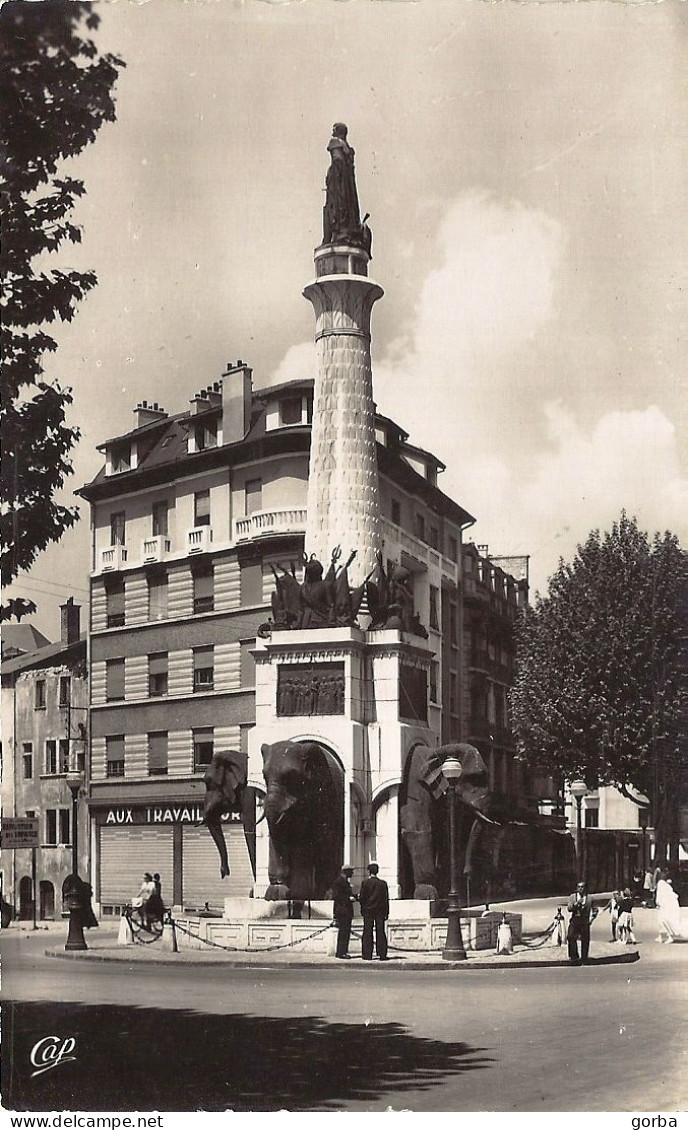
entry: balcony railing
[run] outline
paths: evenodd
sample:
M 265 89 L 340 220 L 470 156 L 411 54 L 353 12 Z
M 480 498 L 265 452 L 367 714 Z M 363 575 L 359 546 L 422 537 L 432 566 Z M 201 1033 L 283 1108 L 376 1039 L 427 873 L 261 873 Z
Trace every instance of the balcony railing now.
M 212 540 L 212 530 L 210 526 L 200 526 L 188 530 L 187 535 L 187 549 L 189 554 L 205 552 L 210 551 Z
M 118 545 L 105 548 L 101 552 L 101 572 L 121 570 L 127 563 L 127 548 L 122 545 Z
M 306 507 L 292 507 L 258 511 L 248 516 L 236 519 L 234 523 L 235 537 L 236 542 L 277 534 L 300 533 L 304 532 L 306 527 Z
M 161 535 L 157 535 L 143 540 L 142 545 L 142 559 L 144 563 L 149 563 L 162 561 L 171 549 L 171 541 L 168 537 Z

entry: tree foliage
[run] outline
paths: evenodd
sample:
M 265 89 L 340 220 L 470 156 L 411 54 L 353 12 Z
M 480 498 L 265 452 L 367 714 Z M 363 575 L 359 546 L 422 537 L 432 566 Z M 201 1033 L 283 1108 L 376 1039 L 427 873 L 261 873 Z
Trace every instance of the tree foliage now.
M 688 590 L 688 559 L 673 534 L 656 535 L 652 542 L 624 513 L 608 534 L 593 531 L 569 564 L 562 561 L 550 582 L 548 596 L 538 601 L 522 620 L 517 639 L 517 675 L 511 697 L 513 724 L 520 751 L 533 768 L 572 779 L 582 777 L 591 788 L 604 783 L 644 794 L 653 802 L 653 820 L 660 840 L 675 831 L 682 752 L 682 722 L 686 712 L 685 595 Z
M 7 584 L 32 565 L 38 553 L 60 537 L 78 518 L 77 508 L 60 504 L 55 497 L 72 470 L 70 455 L 80 431 L 66 422 L 66 410 L 72 402 L 71 389 L 43 380 L 43 356 L 57 345 L 42 327 L 57 320 L 71 321 L 80 300 L 97 284 L 94 272 L 47 268 L 46 256 L 81 240 L 81 230 L 69 219 L 76 201 L 85 192 L 83 182 L 68 175 L 58 175 L 58 163 L 81 152 L 95 137 L 102 123 L 116 119 L 112 91 L 122 61 L 111 55 L 100 56 L 90 34 L 101 22 L 89 4 L 75 0 L 51 0 L 35 3 L 11 0 L 0 7 L 0 97 L 3 117 L 2 220 L 3 237 L 0 258 L 3 279 L 2 322 L 2 508 L 0 520 L 2 584 Z M 0 618 L 19 617 L 36 607 L 19 598 L 4 605 Z

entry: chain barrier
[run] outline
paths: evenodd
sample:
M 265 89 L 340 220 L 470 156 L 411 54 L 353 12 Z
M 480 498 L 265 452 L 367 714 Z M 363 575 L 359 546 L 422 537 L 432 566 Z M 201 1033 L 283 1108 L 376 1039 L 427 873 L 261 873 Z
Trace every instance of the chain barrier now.
M 229 946 L 201 937 L 184 927 L 176 921 L 170 918 L 170 923 L 178 930 L 190 937 L 211 947 L 234 953 L 266 953 L 294 947 L 323 934 L 331 927 L 330 923 L 308 935 L 289 942 L 271 946 L 256 948 Z

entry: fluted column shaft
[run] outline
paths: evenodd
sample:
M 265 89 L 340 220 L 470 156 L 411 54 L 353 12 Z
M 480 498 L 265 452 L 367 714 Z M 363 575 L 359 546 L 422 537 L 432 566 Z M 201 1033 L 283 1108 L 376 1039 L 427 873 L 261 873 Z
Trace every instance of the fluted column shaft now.
M 354 548 L 358 554 L 349 571 L 351 584 L 359 584 L 374 567 L 376 554 L 381 547 L 381 536 L 370 345 L 370 321 L 373 303 L 384 294 L 380 286 L 363 275 L 337 274 L 320 277 L 308 285 L 303 292 L 313 305 L 316 318 L 315 338 L 318 354 L 318 367 L 315 380 L 307 508 L 306 553 L 315 555 L 327 569 L 332 549 L 340 543 L 344 560 Z

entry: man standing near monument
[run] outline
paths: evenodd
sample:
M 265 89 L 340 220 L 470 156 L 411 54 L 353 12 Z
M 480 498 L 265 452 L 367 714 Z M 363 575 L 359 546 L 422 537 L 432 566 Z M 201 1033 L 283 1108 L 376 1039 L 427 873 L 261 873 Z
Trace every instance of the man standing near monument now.
M 348 951 L 353 915 L 353 905 L 356 898 L 350 883 L 350 879 L 354 869 L 349 865 L 344 865 L 339 876 L 335 879 L 332 885 L 333 907 L 333 918 L 338 930 L 336 948 L 336 957 L 342 959 L 350 959 Z
M 598 912 L 594 905 L 591 897 L 587 892 L 586 884 L 582 881 L 577 884 L 576 892 L 570 897 L 567 908 L 570 917 L 567 936 L 569 960 L 571 964 L 580 965 L 587 962 L 590 942 L 590 926 Z M 580 956 L 578 948 L 580 940 Z
M 375 930 L 375 949 L 380 960 L 387 960 L 388 944 L 385 923 L 389 915 L 389 892 L 387 883 L 379 877 L 379 865 L 372 861 L 368 866 L 369 877 L 362 882 L 359 897 L 363 919 L 362 958 L 371 961 L 373 954 L 373 927 Z

